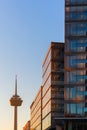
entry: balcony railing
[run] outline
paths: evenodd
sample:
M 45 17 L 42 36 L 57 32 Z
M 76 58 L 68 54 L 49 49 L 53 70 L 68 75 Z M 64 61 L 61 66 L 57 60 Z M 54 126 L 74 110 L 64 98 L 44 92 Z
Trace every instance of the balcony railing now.
M 86 100 L 82 97 L 79 97 L 75 98 L 68 98 L 70 99 L 66 98 L 65 97 L 65 102 L 72 103 L 72 102 L 75 103 L 86 102 Z
M 64 85 L 64 81 L 52 81 L 52 83 L 51 81 L 52 85 Z
M 71 0 L 73 1 L 66 0 L 65 6 L 66 4 L 66 6 L 69 5 L 73 5 L 71 6 L 76 5 L 82 5 L 87 4 L 87 0 L 79 1 L 81 0 L 77 1 L 75 1 Z

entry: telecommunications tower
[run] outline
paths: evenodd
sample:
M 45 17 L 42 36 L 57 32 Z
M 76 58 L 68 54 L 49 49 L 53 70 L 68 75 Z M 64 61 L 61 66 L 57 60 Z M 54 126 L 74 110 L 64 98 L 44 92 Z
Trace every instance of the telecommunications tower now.
M 17 107 L 22 105 L 23 100 L 21 99 L 19 95 L 17 95 L 17 77 L 16 75 L 15 82 L 15 94 L 11 97 L 10 101 L 10 105 L 13 106 L 14 106 L 14 130 L 17 130 Z

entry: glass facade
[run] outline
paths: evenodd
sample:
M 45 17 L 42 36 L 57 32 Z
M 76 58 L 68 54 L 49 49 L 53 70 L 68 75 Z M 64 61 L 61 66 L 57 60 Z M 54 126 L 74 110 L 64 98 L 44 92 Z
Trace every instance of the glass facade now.
M 42 86 L 35 98 L 34 102 L 32 103 L 30 108 L 31 118 L 30 129 L 33 130 L 45 130 L 50 129 L 48 130 L 55 129 L 56 129 L 55 122 L 54 118 L 60 116 L 64 117 L 64 81 L 64 61 L 64 43 L 62 43 L 52 42 L 48 50 L 42 66 L 42 71 L 43 69 L 42 76 Z
M 65 103 L 65 116 L 86 116 L 87 110 L 86 100 L 87 96 L 87 0 L 65 0 L 65 81 L 65 89 L 64 93 Z
M 37 130 L 41 130 L 41 121 L 42 123 L 41 118 L 42 118 L 41 111 L 41 98 L 42 92 L 41 94 L 42 90 L 42 87 L 41 87 L 37 94 L 36 98 L 35 99 L 31 105 L 30 108 L 30 115 L 31 113 L 30 117 L 31 115 L 30 119 L 31 117 L 30 122 L 30 130 L 35 130 L 33 129 Z
M 42 130 L 48 129 L 49 127 L 49 129 L 53 127 L 55 127 L 55 123 L 54 118 L 60 116 L 64 116 L 64 81 L 63 83 L 64 79 L 64 70 L 63 72 L 64 66 L 64 44 L 62 43 L 51 43 L 50 47 L 49 48 L 43 63 L 42 68 L 43 72 L 42 77 L 43 82 L 42 97 Z M 62 86 L 61 84 L 62 82 Z
M 43 119 L 42 120 L 42 130 L 45 130 L 51 126 L 51 113 L 49 114 Z

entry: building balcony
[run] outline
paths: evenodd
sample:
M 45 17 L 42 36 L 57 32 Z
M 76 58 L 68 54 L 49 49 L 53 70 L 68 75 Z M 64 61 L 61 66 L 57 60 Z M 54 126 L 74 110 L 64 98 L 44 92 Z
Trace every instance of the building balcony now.
M 87 1 L 86 0 L 84 1 L 78 1 L 72 2 L 74 1 L 69 2 L 71 1 L 66 1 L 65 6 L 86 6 L 87 5 Z
M 55 95 L 56 94 L 53 95 L 52 93 L 52 97 L 54 100 L 54 98 L 58 100 L 60 100 L 60 99 L 64 100 L 64 95 L 59 94 Z
M 57 73 L 64 73 L 64 69 L 63 68 L 65 67 L 62 67 L 58 69 L 52 69 L 51 73 L 52 72 Z
M 59 56 L 54 56 L 50 59 L 53 61 L 58 60 L 59 61 L 63 61 L 64 59 L 64 55 L 60 56 L 62 55 L 57 55 Z
M 76 103 L 87 102 L 83 97 L 76 96 L 78 97 L 74 98 L 68 98 L 70 99 L 66 98 L 65 99 L 65 103 Z
M 69 71 L 82 70 L 87 70 L 87 67 L 84 67 L 74 66 L 72 67 L 67 67 L 66 66 L 65 71 Z
M 68 55 L 78 55 L 83 54 L 87 54 L 87 52 L 85 51 L 77 51 L 69 50 L 71 51 L 66 51 L 65 54 Z
M 84 117 L 84 114 L 80 114 L 74 113 L 76 114 L 72 113 L 74 114 L 65 112 L 64 115 L 66 117 Z
M 66 35 L 65 38 L 76 38 L 74 39 L 81 38 L 87 38 L 87 37 L 86 33 L 85 35 Z
M 72 81 L 74 82 L 69 82 L 64 84 L 65 89 L 66 88 L 73 87 L 73 86 L 77 87 L 80 86 L 78 87 L 82 86 L 80 87 L 87 85 L 82 81 L 75 81 L 77 82 Z
M 52 81 L 51 84 L 54 85 L 60 85 L 58 86 L 63 85 L 64 85 L 64 81 Z
M 68 23 L 78 22 L 82 22 L 82 23 L 87 21 L 87 17 L 79 18 L 74 19 L 76 18 L 67 18 L 67 16 L 65 22 Z

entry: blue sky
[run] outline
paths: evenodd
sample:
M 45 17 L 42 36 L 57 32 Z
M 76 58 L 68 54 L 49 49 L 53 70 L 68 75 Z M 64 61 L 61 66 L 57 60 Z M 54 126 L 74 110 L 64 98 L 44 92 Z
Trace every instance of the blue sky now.
M 15 76 L 17 73 L 18 77 L 18 93 L 21 97 L 23 100 L 23 104 L 19 109 L 18 107 L 19 112 L 18 117 L 18 130 L 22 130 L 22 128 L 29 119 L 30 118 L 29 111 L 30 104 L 31 104 L 36 94 L 42 83 L 42 63 L 47 51 L 51 41 L 55 41 L 62 42 L 64 41 L 64 0 L 11 0 L 1 0 L 0 3 L 0 89 L 1 87 L 0 96 L 0 115 L 1 119 L 0 128 L 4 130 L 8 128 L 8 130 L 12 130 L 13 128 L 13 109 L 9 104 L 9 100 L 12 95 L 13 95 L 14 91 Z

